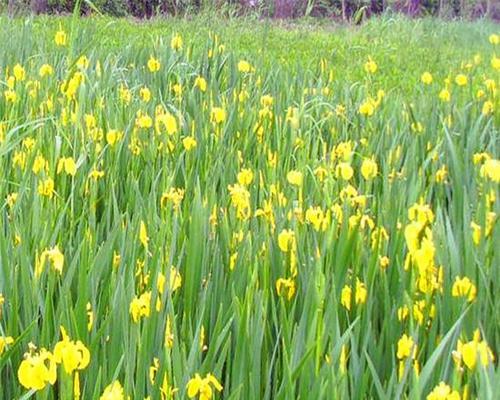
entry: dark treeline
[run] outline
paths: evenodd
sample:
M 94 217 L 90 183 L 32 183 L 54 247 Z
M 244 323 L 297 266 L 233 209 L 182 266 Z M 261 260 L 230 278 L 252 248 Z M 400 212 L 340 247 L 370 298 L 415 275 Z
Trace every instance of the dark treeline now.
M 98 12 L 114 16 L 131 16 L 139 18 L 150 18 L 163 15 L 184 15 L 197 12 L 208 8 L 218 10 L 222 9 L 230 11 L 235 14 L 245 14 L 252 13 L 267 17 L 282 18 L 295 18 L 305 16 L 327 17 L 347 21 L 358 21 L 369 16 L 389 11 L 403 13 L 413 17 L 432 15 L 447 18 L 477 18 L 486 17 L 496 20 L 500 20 L 500 0 L 231 0 L 227 1 L 221 0 L 95 0 L 91 1 L 81 0 L 0 0 L 0 8 L 12 15 L 29 12 L 37 14 L 53 14 L 70 13 L 78 6 L 83 16 Z

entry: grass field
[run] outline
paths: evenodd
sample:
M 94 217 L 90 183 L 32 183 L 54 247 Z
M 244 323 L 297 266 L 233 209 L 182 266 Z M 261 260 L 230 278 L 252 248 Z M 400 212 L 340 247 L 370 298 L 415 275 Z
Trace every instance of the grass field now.
M 0 400 L 23 399 L 323 399 L 493 399 L 500 388 L 498 353 L 500 342 L 500 230 L 497 221 L 500 210 L 499 111 L 500 51 L 498 26 L 484 21 L 472 23 L 380 18 L 358 27 L 342 27 L 310 21 L 282 24 L 246 19 L 223 20 L 208 16 L 140 24 L 125 20 L 57 18 L 15 19 L 0 18 Z

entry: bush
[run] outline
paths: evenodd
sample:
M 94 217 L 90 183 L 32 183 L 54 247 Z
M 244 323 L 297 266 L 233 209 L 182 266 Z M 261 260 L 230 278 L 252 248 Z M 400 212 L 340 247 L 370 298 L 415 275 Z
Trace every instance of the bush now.
M 131 16 L 139 18 L 150 18 L 157 15 L 182 15 L 196 13 L 203 9 L 214 9 L 219 11 L 229 5 L 238 7 L 241 13 L 258 11 L 260 15 L 278 18 L 291 18 L 307 16 L 338 18 L 359 22 L 363 17 L 381 13 L 387 10 L 392 10 L 412 16 L 434 15 L 441 17 L 479 18 L 487 16 L 495 20 L 500 19 L 500 4 L 493 0 L 470 0 L 466 1 L 454 0 L 302 0 L 220 0 L 216 1 L 186 0 L 97 0 L 91 1 L 81 0 L 0 0 L 0 12 L 7 10 L 12 15 L 30 12 L 37 14 L 44 13 L 54 14 L 69 13 L 73 12 L 75 6 L 79 4 L 81 15 L 87 15 L 96 11 L 113 16 Z

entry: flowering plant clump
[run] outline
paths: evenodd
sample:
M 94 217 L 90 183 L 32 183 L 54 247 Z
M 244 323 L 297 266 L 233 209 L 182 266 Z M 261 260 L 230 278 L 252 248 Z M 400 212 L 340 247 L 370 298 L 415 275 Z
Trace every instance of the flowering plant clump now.
M 414 21 L 379 18 L 354 30 L 339 27 L 334 33 L 317 25 L 311 33 L 293 26 L 264 26 L 258 21 L 220 19 L 209 27 L 198 20 L 149 21 L 147 25 L 97 18 L 7 19 L 0 15 L 0 356 L 0 400 L 37 398 L 42 400 L 303 399 L 426 398 L 430 400 L 480 399 L 495 396 L 498 382 L 500 205 L 499 91 L 500 55 L 498 28 L 482 20 L 480 29 L 465 22 Z

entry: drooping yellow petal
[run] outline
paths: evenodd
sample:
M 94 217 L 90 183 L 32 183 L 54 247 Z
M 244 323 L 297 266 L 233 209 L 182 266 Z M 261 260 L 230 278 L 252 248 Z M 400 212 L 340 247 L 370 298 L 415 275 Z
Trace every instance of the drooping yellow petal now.
M 147 251 L 148 247 L 149 237 L 148 238 L 146 226 L 143 220 L 142 222 L 141 220 L 140 224 L 139 239 L 141 243 Z

